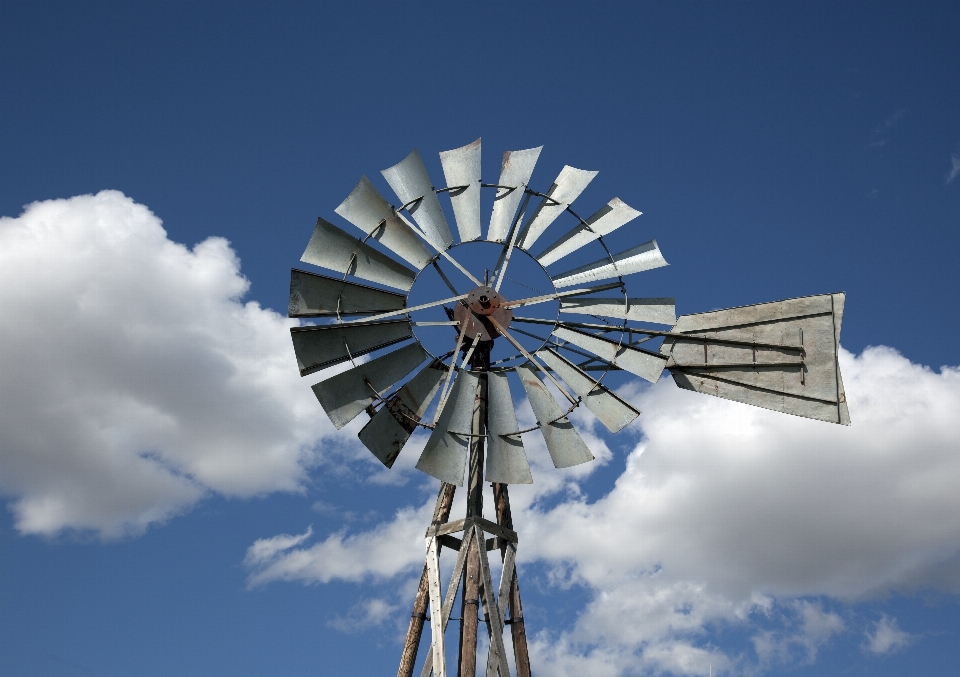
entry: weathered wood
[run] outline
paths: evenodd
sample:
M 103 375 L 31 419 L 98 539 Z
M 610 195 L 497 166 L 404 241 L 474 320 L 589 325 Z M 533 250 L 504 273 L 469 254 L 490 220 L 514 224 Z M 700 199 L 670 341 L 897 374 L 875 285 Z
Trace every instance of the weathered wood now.
M 474 526 L 464 534 L 467 551 L 466 567 L 464 572 L 459 671 L 459 677 L 476 677 L 477 644 L 477 633 L 479 618 L 480 584 L 481 578 L 481 551 L 485 545 L 478 527 Z M 485 419 L 486 379 L 482 378 L 478 389 L 473 412 L 472 432 L 475 437 L 470 437 L 469 476 L 466 515 L 476 525 L 482 517 L 484 447 Z
M 463 581 L 463 593 L 461 611 L 461 623 L 459 669 L 458 677 L 475 677 L 476 673 L 477 643 L 477 635 L 479 619 L 480 587 L 480 567 L 479 550 L 477 546 L 476 526 L 468 532 L 469 537 L 465 546 L 467 551 L 466 564 Z
M 442 628 L 445 633 L 450 618 L 465 564 L 467 549 L 461 548 L 457 561 L 453 570 L 444 600 L 442 610 Z M 429 677 L 432 670 L 433 660 L 432 643 L 427 653 L 423 667 L 421 671 L 421 677 Z
M 425 537 L 441 536 L 447 534 L 455 533 L 466 530 L 475 525 L 488 533 L 512 542 L 518 542 L 518 536 L 516 532 L 484 518 L 471 517 L 461 520 L 454 521 L 443 524 L 432 526 L 427 532 Z
M 514 542 L 518 542 L 518 536 L 516 532 L 511 529 L 502 526 L 484 518 L 477 518 L 475 521 L 478 526 L 488 533 L 498 536 L 506 540 Z
M 442 546 L 450 549 L 459 551 L 461 548 L 462 542 L 459 538 L 449 535 L 442 535 L 437 537 Z
M 439 558 L 439 544 L 436 538 L 428 539 L 427 556 L 428 583 L 431 614 L 431 626 L 433 639 L 432 648 L 434 673 L 435 677 L 446 677 L 445 646 L 442 628 L 441 594 L 440 585 Z
M 429 598 L 428 566 L 425 562 L 415 600 L 398 672 L 398 677 L 412 677 L 424 625 Z M 432 521 L 434 525 L 446 522 L 449 517 L 456 486 L 451 484 L 442 483 L 436 503 Z
M 516 572 L 512 578 L 509 598 L 511 635 L 513 643 L 517 677 L 531 677 L 531 672 L 518 579 Z M 505 528 L 512 529 L 513 525 L 507 485 L 503 484 L 494 484 L 493 489 L 498 523 Z M 500 549 L 505 560 L 507 544 L 505 542 Z
M 428 530 L 425 537 L 439 536 L 441 535 L 463 531 L 469 526 L 466 519 L 463 519 L 437 525 L 432 525 Z
M 511 589 L 515 572 L 516 545 L 507 541 L 503 562 L 500 585 L 498 591 L 498 604 L 501 618 L 505 618 L 508 608 Z
M 492 582 L 488 558 L 479 531 L 476 531 L 480 568 L 481 581 L 487 614 L 487 619 L 490 636 L 490 649 L 487 662 L 487 677 L 495 677 L 498 669 L 501 677 L 509 677 L 510 673 L 503 641 L 503 618 L 500 613 Z

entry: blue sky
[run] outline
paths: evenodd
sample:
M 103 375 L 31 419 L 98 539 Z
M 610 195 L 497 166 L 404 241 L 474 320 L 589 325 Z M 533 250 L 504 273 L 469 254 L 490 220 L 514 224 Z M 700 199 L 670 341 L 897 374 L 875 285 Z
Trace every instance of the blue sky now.
M 842 363 L 854 426 L 842 430 L 679 391 L 667 377 L 651 387 L 624 380 L 622 389 L 645 413 L 615 438 L 579 419 L 599 461 L 573 473 L 535 466 L 535 488 L 516 493 L 526 614 L 537 674 L 756 674 L 835 675 L 954 674 L 960 628 L 960 449 L 956 251 L 960 250 L 960 12 L 956 3 L 486 4 L 462 8 L 439 4 L 173 3 L 1 3 L 0 12 L 0 255 L 2 259 L 0 485 L 6 507 L 0 518 L 0 666 L 10 675 L 288 675 L 395 670 L 435 483 L 403 462 L 386 474 L 357 442 L 353 426 L 336 433 L 296 372 L 284 317 L 289 281 L 318 215 L 328 219 L 362 174 L 375 178 L 417 146 L 439 182 L 438 153 L 483 138 L 485 180 L 495 178 L 500 151 L 545 145 L 532 183 L 545 190 L 564 163 L 601 172 L 577 202 L 588 212 L 617 195 L 644 215 L 611 238 L 619 249 L 655 237 L 671 266 L 631 279 L 644 296 L 676 296 L 678 314 L 839 290 L 847 292 Z M 616 521 L 623 525 L 614 550 L 572 545 Z

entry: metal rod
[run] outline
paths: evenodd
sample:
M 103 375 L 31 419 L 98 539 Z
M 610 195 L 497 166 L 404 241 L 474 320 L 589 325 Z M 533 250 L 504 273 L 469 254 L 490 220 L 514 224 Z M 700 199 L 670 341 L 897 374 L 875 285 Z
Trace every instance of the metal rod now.
M 754 369 L 761 368 L 806 367 L 805 362 L 761 363 L 750 362 L 742 363 L 723 363 L 701 364 L 677 364 L 671 365 L 666 368 L 673 369 L 685 370 L 687 369 L 697 371 L 707 369 L 746 368 Z
M 441 390 L 441 397 L 438 404 L 433 424 L 435 426 L 439 419 L 449 393 L 449 386 L 455 372 L 457 359 L 466 331 L 467 323 L 464 322 L 458 335 L 456 344 L 451 361 L 450 369 L 448 370 L 443 387 Z
M 564 297 L 598 292 L 620 287 L 620 283 L 611 283 L 589 288 L 576 289 L 517 300 L 504 303 L 500 307 L 516 307 L 528 305 L 532 305 Z
M 445 258 L 456 267 L 477 286 L 481 286 L 479 280 L 449 254 L 446 250 L 439 246 L 422 231 L 401 213 L 397 209 L 394 214 L 399 218 L 440 255 Z
M 464 294 L 437 301 L 406 308 L 396 310 L 356 320 L 345 322 L 342 324 L 348 325 L 360 322 L 368 322 L 407 314 L 416 311 L 465 299 L 468 295 Z
M 502 252 L 501 259 L 498 263 L 497 279 L 494 289 L 499 292 L 503 280 L 519 233 L 519 224 L 525 214 L 530 198 L 530 194 L 528 191 L 521 207 L 515 218 L 512 226 L 509 240 L 507 245 Z
M 676 332 L 652 330 L 631 327 L 626 330 L 636 333 L 653 336 L 670 337 L 693 342 L 701 342 L 764 348 L 781 349 L 804 351 L 803 346 L 784 344 L 778 344 L 728 339 L 717 337 L 704 337 Z M 601 329 L 605 331 L 623 331 L 623 327 L 563 321 L 558 324 L 565 327 L 595 329 Z M 557 324 L 552 320 L 514 316 L 512 321 L 540 324 Z
M 578 400 L 572 397 L 553 375 L 546 369 L 515 339 L 506 330 L 492 315 L 486 316 L 500 333 L 519 350 L 535 366 L 546 375 L 549 380 L 556 386 L 564 397 L 573 404 L 577 404 Z

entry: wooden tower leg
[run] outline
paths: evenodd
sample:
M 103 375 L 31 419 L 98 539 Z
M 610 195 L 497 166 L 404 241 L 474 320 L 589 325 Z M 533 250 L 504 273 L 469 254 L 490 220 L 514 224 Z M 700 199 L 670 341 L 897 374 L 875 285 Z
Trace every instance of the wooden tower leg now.
M 510 620 L 505 622 L 510 624 L 517 672 L 517 677 L 531 677 L 531 673 L 517 573 L 513 574 L 509 595 Z M 513 530 L 512 516 L 509 500 L 507 484 L 494 483 L 493 488 L 498 525 Z M 502 557 L 506 557 L 507 544 L 501 546 Z
M 484 539 L 476 535 L 477 529 L 467 529 L 461 547 L 467 548 L 466 565 L 464 573 L 462 614 L 460 644 L 459 677 L 475 677 L 476 671 L 477 643 L 477 632 L 479 620 L 481 565 L 478 541 L 485 547 Z M 474 436 L 470 438 L 469 477 L 466 514 L 467 519 L 482 517 L 484 444 L 485 422 L 486 378 L 481 378 L 474 408 L 472 431 Z
M 429 601 L 428 578 L 428 564 L 425 562 L 416 596 L 398 672 L 398 677 L 412 677 L 424 625 Z M 442 524 L 448 521 L 456 486 L 452 484 L 442 483 L 438 496 L 431 526 Z

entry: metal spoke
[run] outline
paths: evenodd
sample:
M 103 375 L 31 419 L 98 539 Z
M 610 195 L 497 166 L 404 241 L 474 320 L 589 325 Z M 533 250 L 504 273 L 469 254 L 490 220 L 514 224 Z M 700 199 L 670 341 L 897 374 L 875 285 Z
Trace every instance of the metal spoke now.
M 620 282 L 616 282 L 587 288 L 582 288 L 560 292 L 556 292 L 549 294 L 512 301 L 503 304 L 503 307 L 516 307 L 536 304 L 569 296 L 579 295 L 597 292 L 621 287 Z
M 463 266 L 457 261 L 443 248 L 439 246 L 412 222 L 408 219 L 398 210 L 395 213 L 399 218 L 428 244 L 437 251 L 438 254 L 446 259 L 456 267 L 469 279 L 477 286 L 481 285 L 480 281 L 474 276 Z
M 366 322 L 388 318 L 406 314 L 416 311 L 425 309 L 465 299 L 468 296 L 464 294 L 433 302 L 423 304 L 376 315 L 366 318 L 342 323 L 346 325 L 362 322 Z
M 499 332 L 510 342 L 535 366 L 546 375 L 551 382 L 556 386 L 564 397 L 574 405 L 578 404 L 578 400 L 569 394 L 567 390 L 553 377 L 551 373 L 518 342 L 492 315 L 486 316 Z

